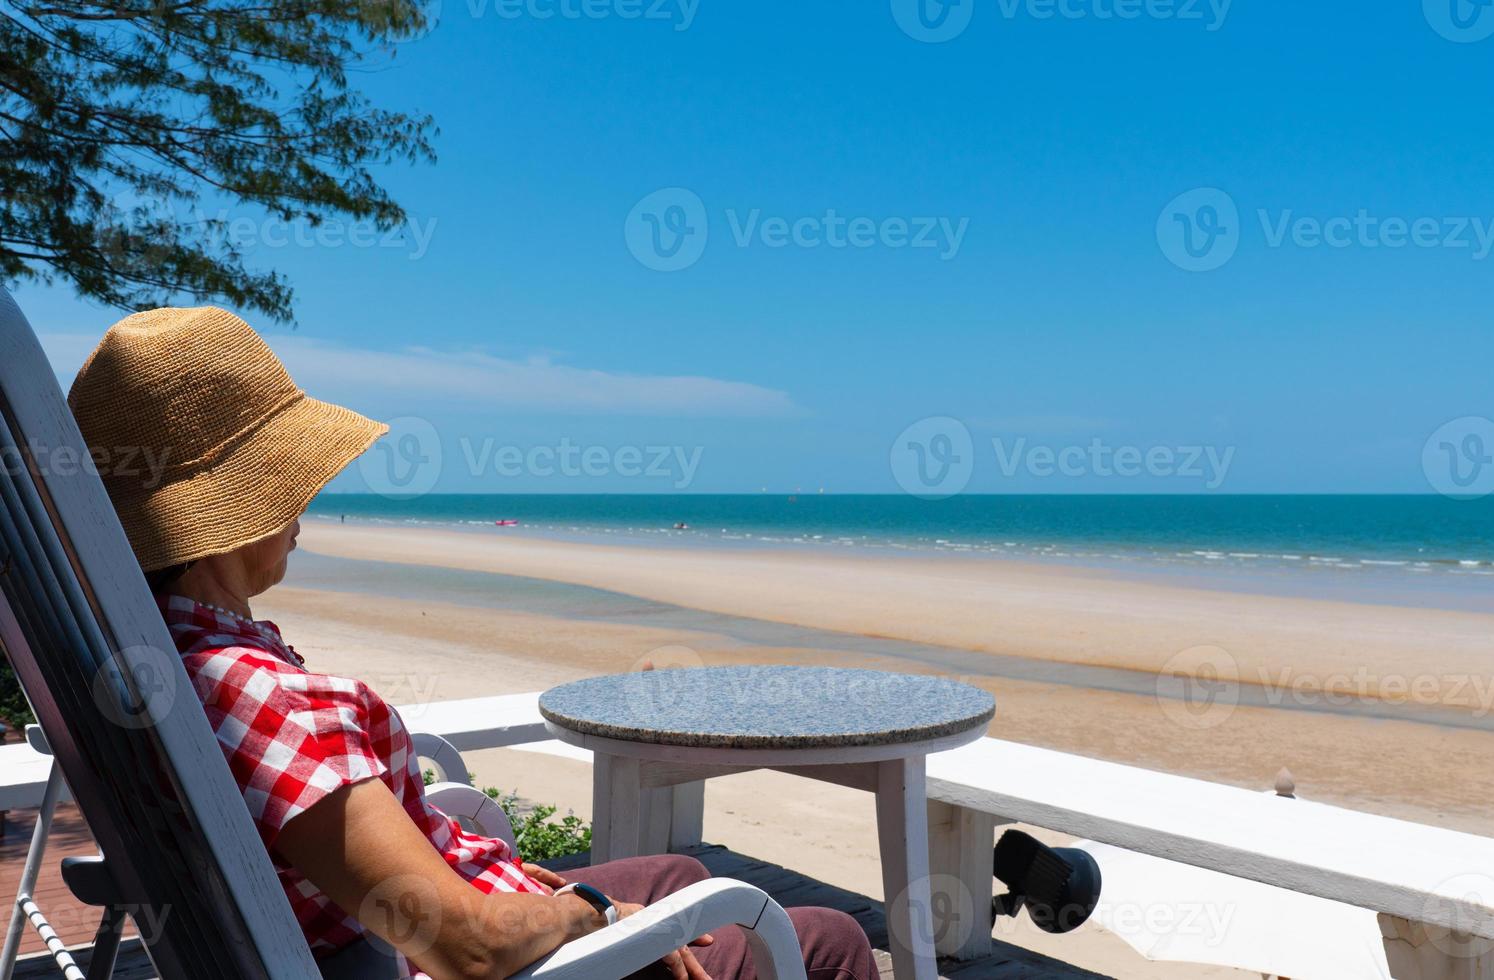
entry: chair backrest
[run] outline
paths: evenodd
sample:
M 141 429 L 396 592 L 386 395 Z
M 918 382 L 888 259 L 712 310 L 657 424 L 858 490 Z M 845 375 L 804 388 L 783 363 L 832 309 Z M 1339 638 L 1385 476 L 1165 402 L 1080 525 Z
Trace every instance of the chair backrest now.
M 162 978 L 314 978 L 319 975 L 250 816 L 118 522 L 90 457 L 40 345 L 10 294 L 0 286 L 0 646 L 9 658 L 105 859 L 114 892 L 132 914 Z M 111 465 L 140 465 L 138 447 L 109 447 Z

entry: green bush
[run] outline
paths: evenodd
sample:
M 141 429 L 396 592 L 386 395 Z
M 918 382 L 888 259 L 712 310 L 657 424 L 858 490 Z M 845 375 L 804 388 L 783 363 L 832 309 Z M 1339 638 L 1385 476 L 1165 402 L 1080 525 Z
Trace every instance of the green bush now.
M 26 725 L 34 723 L 35 719 L 8 659 L 0 656 L 0 719 L 16 731 L 23 732 Z
M 564 857 L 588 851 L 591 846 L 592 831 L 590 825 L 570 811 L 557 821 L 552 819 L 559 809 L 552 805 L 540 805 L 527 812 L 518 807 L 518 792 L 507 794 L 490 787 L 483 791 L 499 803 L 512 824 L 518 852 L 523 861 L 534 862 Z M 434 770 L 428 769 L 423 771 L 424 783 L 428 786 L 437 781 Z
M 489 788 L 484 791 L 500 803 L 513 826 L 517 849 L 523 860 L 533 862 L 564 857 L 590 850 L 592 831 L 590 825 L 570 811 L 556 822 L 551 819 L 559 810 L 554 805 L 540 805 L 525 813 L 517 805 L 518 797 L 516 793 L 504 795 L 494 788 Z

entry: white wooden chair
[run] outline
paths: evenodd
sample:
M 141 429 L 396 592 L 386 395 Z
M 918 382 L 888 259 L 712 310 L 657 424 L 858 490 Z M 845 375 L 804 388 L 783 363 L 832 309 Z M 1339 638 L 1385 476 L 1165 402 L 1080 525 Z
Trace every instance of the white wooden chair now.
M 244 803 L 147 588 L 43 352 L 12 296 L 0 287 L 0 646 L 15 668 L 61 774 L 101 847 L 102 857 L 77 863 L 67 882 L 82 901 L 106 907 L 106 922 L 145 921 L 142 939 L 159 977 L 192 980 L 209 976 L 283 980 L 324 976 L 305 943 Z M 803 980 L 805 975 L 795 934 L 785 912 L 758 888 L 728 879 L 698 883 L 613 926 L 562 947 L 520 973 L 521 978 L 621 978 L 664 955 L 692 934 L 736 924 L 746 928 L 759 976 L 767 980 Z M 327 972 L 326 977 L 393 977 L 391 971 Z M 108 975 L 98 964 L 89 979 Z
M 23 932 L 28 925 L 38 934 L 58 967 L 68 980 L 83 976 L 82 972 L 36 901 L 33 893 L 44 858 L 56 805 L 68 798 L 61 771 L 53 761 L 49 765 L 44 793 L 40 802 L 38 812 L 0 958 L 0 976 L 8 980 L 14 969 Z M 111 972 L 120 937 L 117 921 L 111 921 L 106 915 L 94 940 L 94 959 L 100 962 L 99 970 Z M 28 746 L 39 755 L 50 760 L 51 750 L 39 725 L 28 725 L 25 732 Z M 105 959 L 111 968 L 105 970 Z
M 470 775 L 458 751 L 447 739 L 432 733 L 416 732 L 411 734 L 418 757 L 431 762 L 436 768 L 438 781 L 426 787 L 426 798 L 444 813 L 459 820 L 467 827 L 488 837 L 504 840 L 515 854 L 517 846 L 511 822 L 498 802 L 472 785 Z

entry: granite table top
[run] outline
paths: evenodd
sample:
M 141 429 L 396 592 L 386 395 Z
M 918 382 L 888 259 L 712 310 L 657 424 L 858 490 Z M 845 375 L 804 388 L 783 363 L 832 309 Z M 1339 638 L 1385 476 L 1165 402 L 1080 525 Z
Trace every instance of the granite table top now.
M 551 688 L 539 698 L 542 717 L 568 731 L 618 740 L 701 748 L 783 749 L 897 745 L 956 735 L 987 724 L 994 715 L 994 698 L 986 691 L 945 678 L 859 669 L 769 665 L 664 669 L 590 678 Z

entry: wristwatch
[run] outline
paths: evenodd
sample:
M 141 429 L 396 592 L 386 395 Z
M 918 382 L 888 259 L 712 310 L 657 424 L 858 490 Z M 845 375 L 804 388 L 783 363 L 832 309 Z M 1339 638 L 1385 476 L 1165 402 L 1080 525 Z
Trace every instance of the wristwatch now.
M 564 886 L 553 893 L 557 897 L 569 893 L 573 893 L 584 900 L 594 908 L 599 914 L 603 915 L 608 925 L 612 925 L 618 921 L 618 910 L 610 899 L 599 890 L 589 885 L 582 883 L 573 883 Z

